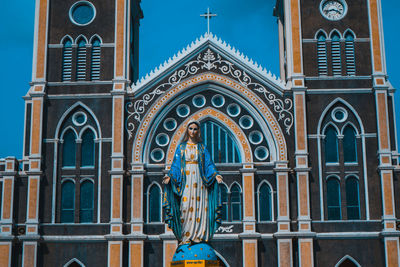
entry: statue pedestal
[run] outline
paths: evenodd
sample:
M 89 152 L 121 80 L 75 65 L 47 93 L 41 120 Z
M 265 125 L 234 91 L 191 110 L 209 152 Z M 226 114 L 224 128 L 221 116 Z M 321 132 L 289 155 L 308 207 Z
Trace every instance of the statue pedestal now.
M 171 267 L 184 267 L 188 266 L 205 267 L 217 267 L 221 266 L 217 256 L 216 255 L 213 248 L 206 243 L 199 243 L 197 244 L 185 244 L 178 247 L 174 255 L 171 263 Z
M 184 267 L 188 266 L 203 267 L 220 267 L 219 261 L 217 259 L 216 261 L 212 260 L 184 260 L 180 261 L 175 261 L 171 262 L 171 267 Z

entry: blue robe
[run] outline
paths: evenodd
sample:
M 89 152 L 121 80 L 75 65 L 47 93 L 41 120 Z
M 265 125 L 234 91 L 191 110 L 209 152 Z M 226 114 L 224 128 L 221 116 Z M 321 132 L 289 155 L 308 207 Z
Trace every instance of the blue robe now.
M 172 230 L 177 239 L 181 241 L 182 233 L 182 226 L 180 220 L 181 214 L 180 207 L 182 194 L 186 184 L 186 165 L 185 156 L 186 142 L 181 144 L 176 150 L 171 168 L 168 175 L 171 178 L 169 183 L 165 185 L 163 201 L 164 215 L 165 221 Z M 216 180 L 218 173 L 209 153 L 203 143 L 197 143 L 198 155 L 198 162 L 201 178 L 207 189 L 208 197 L 208 216 L 209 233 L 208 240 L 210 240 L 215 232 L 219 227 L 221 223 L 221 212 L 222 208 L 220 188 Z

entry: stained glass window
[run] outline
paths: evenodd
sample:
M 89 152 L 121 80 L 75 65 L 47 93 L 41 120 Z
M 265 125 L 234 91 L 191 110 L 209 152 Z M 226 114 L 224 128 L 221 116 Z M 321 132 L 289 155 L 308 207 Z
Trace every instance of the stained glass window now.
M 344 129 L 343 136 L 344 134 L 343 140 L 344 158 L 344 162 L 356 162 L 357 160 L 357 149 L 356 138 L 354 129 L 350 126 L 348 126 Z
M 262 221 L 271 221 L 272 219 L 272 213 L 271 190 L 269 186 L 265 183 L 263 183 L 259 190 L 259 220 Z
M 61 214 L 60 219 L 62 223 L 72 223 L 74 222 L 74 218 L 75 196 L 75 185 L 72 181 L 68 180 L 68 181 L 63 182 L 61 186 Z
M 76 137 L 75 133 L 71 130 L 68 130 L 64 135 L 63 139 L 64 139 L 63 145 L 62 164 L 63 167 L 75 167 L 76 153 Z
M 329 178 L 327 181 L 327 200 L 328 216 L 328 220 L 340 220 L 341 218 L 341 209 L 340 188 L 340 184 L 338 179 L 334 178 Z
M 81 153 L 81 165 L 82 167 L 89 166 L 94 166 L 95 156 L 95 149 L 94 136 L 95 138 L 93 131 L 89 130 L 86 130 L 82 136 Z
M 93 222 L 94 196 L 94 188 L 93 183 L 89 180 L 87 180 L 80 184 L 80 222 L 82 223 L 86 223 Z
M 214 162 L 217 163 L 240 163 L 241 161 L 239 149 L 235 141 L 230 133 L 219 124 L 212 121 L 206 121 L 201 124 L 201 132 L 203 139 L 203 141 L 210 153 Z
M 230 196 L 231 204 L 231 215 L 232 221 L 239 221 L 242 219 L 241 216 L 241 192 L 240 187 L 236 184 L 234 184 L 231 188 Z
M 359 190 L 359 186 L 358 179 L 355 177 L 351 176 L 346 179 L 346 194 L 347 214 L 347 219 L 350 220 L 356 220 L 360 219 L 360 211 Z
M 161 191 L 159 187 L 155 184 L 153 184 L 150 189 L 149 192 L 149 202 L 148 200 L 149 206 L 149 216 L 148 221 L 151 222 L 161 222 Z
M 328 163 L 334 163 L 338 162 L 338 144 L 337 133 L 335 128 L 329 125 L 325 132 L 325 161 Z

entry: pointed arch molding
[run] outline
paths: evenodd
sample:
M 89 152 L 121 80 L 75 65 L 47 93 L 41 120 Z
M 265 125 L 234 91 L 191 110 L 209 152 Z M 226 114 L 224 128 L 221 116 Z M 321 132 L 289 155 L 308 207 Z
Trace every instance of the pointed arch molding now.
M 189 122 L 191 120 L 201 121 L 202 120 L 209 117 L 213 118 L 224 123 L 224 124 L 231 132 L 235 137 L 239 144 L 239 149 L 241 153 L 242 158 L 244 159 L 244 163 L 250 163 L 253 161 L 251 149 L 249 142 L 246 137 L 246 136 L 239 126 L 229 117 L 223 113 L 213 108 L 209 107 L 198 111 L 184 121 L 175 132 L 172 138 L 168 151 L 166 163 L 171 165 L 174 155 L 175 151 L 181 140 L 186 130 L 186 126 Z
M 252 91 L 256 92 L 264 97 L 264 101 L 270 105 L 272 109 L 277 115 L 278 120 L 281 121 L 287 134 L 289 134 L 294 122 L 293 107 L 293 100 L 289 97 L 284 97 L 283 93 L 284 87 L 274 81 L 275 77 L 268 74 L 263 78 L 270 86 L 270 88 L 263 85 L 254 77 L 249 75 L 253 70 L 245 70 L 237 66 L 209 48 L 207 48 L 193 59 L 186 63 L 164 79 L 164 82 L 159 84 L 150 92 L 145 94 L 138 99 L 131 102 L 127 103 L 126 108 L 127 113 L 126 128 L 129 138 L 132 138 L 135 128 L 135 124 L 142 122 L 143 114 L 147 111 L 146 106 L 153 103 L 157 97 L 172 91 L 178 87 L 182 90 L 188 86 L 202 82 L 208 79 L 236 89 L 242 88 L 248 91 Z M 145 79 L 161 79 L 161 77 L 154 77 L 153 73 Z M 140 95 L 142 91 L 130 91 L 133 93 Z M 215 72 L 220 72 L 223 76 L 216 74 Z M 212 74 L 203 71 L 213 72 Z
M 128 120 L 132 117 L 140 122 L 134 141 L 133 156 L 133 162 L 138 163 L 143 162 L 142 156 L 142 152 L 144 148 L 144 142 L 153 121 L 156 117 L 158 113 L 162 111 L 169 101 L 181 93 L 197 85 L 207 82 L 215 82 L 238 92 L 242 95 L 257 108 L 269 126 L 272 136 L 275 142 L 277 159 L 279 161 L 287 161 L 287 149 L 284 134 L 278 122 L 265 102 L 262 100 L 253 92 L 246 87 L 224 76 L 214 73 L 206 72 L 182 81 L 169 89 L 160 93 L 158 88 L 150 93 L 145 95 L 142 100 L 139 100 L 142 106 L 136 107 L 134 113 L 128 110 L 130 107 L 135 106 L 138 102 L 133 103 L 131 102 L 127 103 L 127 110 L 128 114 L 126 125 L 129 136 L 133 135 L 134 129 L 134 123 Z M 157 95 L 161 95 L 154 103 L 142 119 L 141 116 L 145 111 L 145 106 L 151 102 Z M 278 112 L 280 119 L 289 120 L 291 126 L 293 123 L 293 114 L 287 111 L 291 115 L 290 119 Z M 274 94 L 270 94 L 275 98 Z M 270 100 L 267 95 L 265 96 Z

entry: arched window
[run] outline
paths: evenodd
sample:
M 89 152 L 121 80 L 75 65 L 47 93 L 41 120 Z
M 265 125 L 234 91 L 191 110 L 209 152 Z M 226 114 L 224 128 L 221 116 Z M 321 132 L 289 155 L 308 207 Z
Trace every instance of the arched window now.
M 74 221 L 75 196 L 75 184 L 70 180 L 66 180 L 68 181 L 63 182 L 61 186 L 61 212 L 60 221 L 63 223 L 73 223 Z
M 347 219 L 350 220 L 356 220 L 360 219 L 360 210 L 359 189 L 359 185 L 358 180 L 355 176 L 351 176 L 346 179 L 346 193 L 347 215 Z
M 148 199 L 149 197 L 148 203 L 149 207 L 147 208 L 149 209 L 148 216 L 148 221 L 151 222 L 161 222 L 161 191 L 158 185 L 154 184 L 150 187 Z
M 328 220 L 340 220 L 341 218 L 341 207 L 340 188 L 340 184 L 338 179 L 332 177 L 327 180 L 327 202 Z
M 317 39 L 317 47 L 318 67 L 318 71 L 320 76 L 323 75 L 327 75 L 328 73 L 327 64 L 327 60 L 326 41 L 326 35 L 322 32 L 318 34 Z
M 337 133 L 336 129 L 332 126 L 328 126 L 325 132 L 325 162 L 328 163 L 337 163 L 338 161 L 338 142 Z
M 341 259 L 335 266 L 336 267 L 359 267 L 361 266 L 355 259 L 348 255 L 347 255 Z
M 233 184 L 231 188 L 230 196 L 231 206 L 231 220 L 234 221 L 241 221 L 242 217 L 241 216 L 241 190 L 238 184 Z
M 101 46 L 100 48 L 101 43 L 99 39 L 98 38 L 94 38 L 92 41 L 91 61 L 91 80 L 99 80 L 100 78 L 100 69 L 101 51 Z
M 343 142 L 344 158 L 344 162 L 357 162 L 357 149 L 356 138 L 356 134 L 354 130 L 351 126 L 346 126 L 346 127 L 343 132 Z
M 259 221 L 271 221 L 272 219 L 272 192 L 270 187 L 265 183 L 263 183 L 259 189 L 259 206 L 258 204 L 259 212 Z
M 79 218 L 81 223 L 88 223 L 93 222 L 94 199 L 94 188 L 92 181 L 88 180 L 85 180 L 80 186 L 80 214 Z
M 332 34 L 331 41 L 332 64 L 332 69 L 334 77 L 335 76 L 340 76 L 342 75 L 341 66 L 341 55 L 340 38 L 339 34 L 336 32 Z
M 90 166 L 94 166 L 95 157 L 95 153 L 94 134 L 92 130 L 89 129 L 84 132 L 82 136 L 81 153 L 81 166 L 84 167 Z
M 356 72 L 355 60 L 354 41 L 354 37 L 352 33 L 351 32 L 347 32 L 345 36 L 345 47 L 346 65 L 346 69 L 347 75 L 352 76 L 354 76 Z
M 65 167 L 75 167 L 76 153 L 76 137 L 75 133 L 71 130 L 67 130 L 67 131 L 64 135 L 62 159 L 62 166 Z
M 237 145 L 230 133 L 218 124 L 212 121 L 206 121 L 201 124 L 201 129 L 203 140 L 212 157 L 213 161 L 216 163 L 239 163 L 241 162 L 239 150 Z
M 77 59 L 76 74 L 77 80 L 86 80 L 86 41 L 82 38 L 81 38 L 78 43 L 77 54 Z
M 72 40 L 68 38 L 66 38 L 63 43 L 62 68 L 62 81 L 69 81 L 71 80 L 72 66 Z
M 221 213 L 222 221 L 228 221 L 228 192 L 227 187 L 223 184 L 220 185 L 221 193 L 221 197 L 222 209 Z

